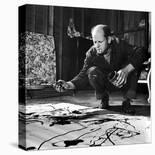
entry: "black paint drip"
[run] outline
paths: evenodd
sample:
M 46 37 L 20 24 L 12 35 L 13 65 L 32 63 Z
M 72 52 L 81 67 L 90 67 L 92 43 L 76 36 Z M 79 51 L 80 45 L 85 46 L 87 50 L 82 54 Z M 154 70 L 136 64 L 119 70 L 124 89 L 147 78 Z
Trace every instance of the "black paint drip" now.
M 73 114 L 82 114 L 80 111 L 76 110 L 72 111 Z
M 68 140 L 64 141 L 65 147 L 73 146 L 78 144 L 79 143 L 84 142 L 84 140 L 80 139 L 76 139 L 72 140 Z
M 71 124 L 71 121 L 64 119 L 55 119 L 57 120 L 53 120 L 55 121 L 48 125 L 51 126 L 52 126 L 56 124 L 62 125 Z

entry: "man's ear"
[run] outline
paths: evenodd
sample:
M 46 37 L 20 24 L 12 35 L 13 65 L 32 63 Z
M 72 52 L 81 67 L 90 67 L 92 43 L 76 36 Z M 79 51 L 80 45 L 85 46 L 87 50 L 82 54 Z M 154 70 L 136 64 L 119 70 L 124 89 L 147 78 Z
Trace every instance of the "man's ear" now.
M 111 44 L 112 38 L 111 36 L 108 36 L 107 40 L 108 38 L 108 44 Z

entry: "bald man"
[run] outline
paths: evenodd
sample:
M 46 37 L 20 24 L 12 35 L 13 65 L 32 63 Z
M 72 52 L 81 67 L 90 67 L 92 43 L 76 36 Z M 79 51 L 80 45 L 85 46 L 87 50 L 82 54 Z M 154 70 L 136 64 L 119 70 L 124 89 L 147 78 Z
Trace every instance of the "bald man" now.
M 142 64 L 145 60 L 145 52 L 144 48 L 137 48 L 135 49 L 130 45 L 124 41 L 117 38 L 111 33 L 109 26 L 100 24 L 92 28 L 91 33 L 92 34 L 93 46 L 87 51 L 86 56 L 83 67 L 79 74 L 70 81 L 67 82 L 63 81 L 63 87 L 57 87 L 57 91 L 61 92 L 70 89 L 74 89 L 78 90 L 85 87 L 88 82 L 94 88 L 97 99 L 101 100 L 100 108 L 104 109 L 108 109 L 109 105 L 109 95 L 112 90 L 123 90 L 124 94 L 124 99 L 122 103 L 122 111 L 128 113 L 133 112 L 131 105 L 132 100 L 135 96 L 136 92 L 136 87 L 138 79 L 138 71 Z M 108 78 L 110 73 L 114 71 L 117 73 L 117 77 L 111 83 Z

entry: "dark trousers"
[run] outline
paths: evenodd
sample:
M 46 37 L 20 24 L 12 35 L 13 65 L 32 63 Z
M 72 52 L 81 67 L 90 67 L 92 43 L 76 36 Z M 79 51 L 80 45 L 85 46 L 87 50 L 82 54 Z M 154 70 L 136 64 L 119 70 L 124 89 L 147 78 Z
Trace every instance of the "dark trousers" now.
M 111 91 L 115 91 L 120 90 L 122 91 L 124 95 L 122 96 L 126 99 L 131 99 L 135 98 L 136 94 L 137 83 L 138 79 L 138 75 L 136 71 L 131 72 L 128 77 L 127 82 L 122 88 L 118 88 L 114 86 L 114 85 L 110 83 L 108 79 L 108 75 L 105 73 L 101 72 L 99 68 L 94 66 L 94 67 L 89 68 L 87 73 L 88 75 L 89 82 L 91 86 L 95 89 L 96 98 L 99 99 L 109 99 L 109 94 Z

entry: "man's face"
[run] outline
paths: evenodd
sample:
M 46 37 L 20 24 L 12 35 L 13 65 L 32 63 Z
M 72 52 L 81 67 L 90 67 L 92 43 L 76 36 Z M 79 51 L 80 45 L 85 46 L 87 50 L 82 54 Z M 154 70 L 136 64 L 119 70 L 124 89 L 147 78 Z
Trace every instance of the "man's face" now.
M 94 30 L 92 34 L 92 38 L 93 40 L 94 46 L 96 49 L 98 54 L 103 54 L 106 50 L 108 46 L 108 42 L 106 38 L 105 39 L 103 30 Z

